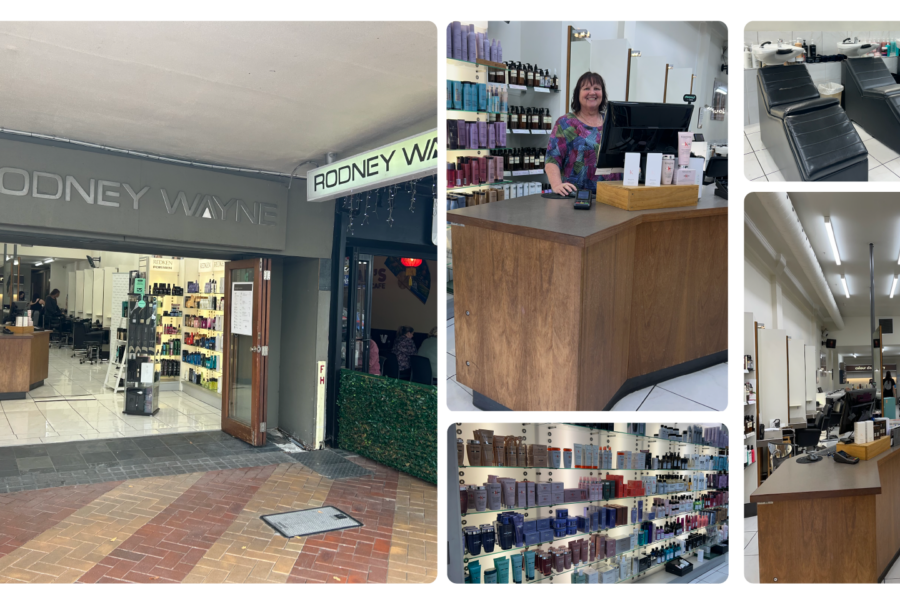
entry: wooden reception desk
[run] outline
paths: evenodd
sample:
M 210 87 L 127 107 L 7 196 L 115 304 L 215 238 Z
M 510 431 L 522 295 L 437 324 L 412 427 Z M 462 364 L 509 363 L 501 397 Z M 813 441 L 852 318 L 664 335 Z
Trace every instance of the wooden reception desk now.
M 48 376 L 49 366 L 49 349 L 50 331 L 23 334 L 9 335 L 0 335 L 0 400 L 25 399 L 27 392 L 43 385 L 44 381 Z
M 571 201 L 535 195 L 449 211 L 452 235 L 457 381 L 473 389 L 475 405 L 485 410 L 604 410 L 632 391 L 727 360 L 727 201 L 705 196 L 696 206 L 631 212 L 596 203 L 589 211 L 575 210 Z
M 883 578 L 900 550 L 900 447 L 895 447 L 873 459 L 853 465 L 837 463 L 830 457 L 813 464 L 798 464 L 795 457 L 782 464 L 749 498 L 758 508 L 760 583 L 876 583 Z

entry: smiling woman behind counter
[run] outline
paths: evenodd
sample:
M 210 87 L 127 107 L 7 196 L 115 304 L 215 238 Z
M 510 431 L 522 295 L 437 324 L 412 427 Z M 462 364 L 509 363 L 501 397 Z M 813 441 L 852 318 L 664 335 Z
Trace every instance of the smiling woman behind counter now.
M 545 170 L 554 193 L 566 195 L 579 189 L 589 189 L 596 192 L 596 181 L 622 180 L 622 173 L 599 174 L 596 168 L 607 103 L 605 82 L 598 73 L 586 72 L 579 79 L 576 84 L 571 105 L 571 111 L 557 120 L 551 134 L 547 149 Z

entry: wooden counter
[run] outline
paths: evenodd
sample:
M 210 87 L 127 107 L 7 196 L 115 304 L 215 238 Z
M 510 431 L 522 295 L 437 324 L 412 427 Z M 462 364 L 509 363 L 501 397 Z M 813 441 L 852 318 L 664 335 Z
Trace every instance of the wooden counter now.
M 758 504 L 760 582 L 768 583 L 875 583 L 882 579 L 900 549 L 900 448 L 893 448 L 875 459 L 852 465 L 837 463 L 830 457 L 814 464 L 798 464 L 795 457 L 781 465 L 749 498 Z
M 44 381 L 48 376 L 49 366 L 49 349 L 50 331 L 43 331 L 26 334 L 10 335 L 0 335 L 0 400 L 24 399 L 29 391 L 43 385 Z
M 597 203 L 588 211 L 574 210 L 572 202 L 534 195 L 447 212 L 452 232 L 457 380 L 475 391 L 476 407 L 519 410 L 603 410 L 631 391 L 727 360 L 727 202 L 713 197 L 702 199 L 696 206 L 630 212 Z M 479 398 L 486 398 L 487 406 L 479 405 Z

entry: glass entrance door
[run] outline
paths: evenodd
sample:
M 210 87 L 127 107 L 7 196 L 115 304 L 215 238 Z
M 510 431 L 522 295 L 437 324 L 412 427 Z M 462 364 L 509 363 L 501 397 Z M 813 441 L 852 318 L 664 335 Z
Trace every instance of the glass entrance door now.
M 350 368 L 356 371 L 369 372 L 371 328 L 370 320 L 372 296 L 373 259 L 372 255 L 354 252 L 354 257 L 352 262 L 351 279 L 349 288 L 352 292 L 352 303 L 349 317 L 351 319 L 348 330 L 349 346 L 347 350 L 347 356 L 351 358 Z
M 222 430 L 255 446 L 263 446 L 266 440 L 266 415 L 267 371 L 269 315 L 270 261 L 262 258 L 239 261 L 233 261 L 226 264 L 223 380 L 222 391 Z

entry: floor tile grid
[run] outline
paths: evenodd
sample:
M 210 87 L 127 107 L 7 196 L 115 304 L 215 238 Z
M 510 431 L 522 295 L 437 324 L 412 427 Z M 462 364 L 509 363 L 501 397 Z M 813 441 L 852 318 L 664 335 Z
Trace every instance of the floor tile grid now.
M 744 172 L 746 177 L 753 181 L 784 181 L 779 169 L 761 141 L 760 127 L 758 123 L 751 125 L 746 125 L 744 129 Z M 853 123 L 869 153 L 868 158 L 869 181 L 883 181 L 896 182 L 900 181 L 900 155 L 875 139 L 861 127 Z
M 51 350 L 51 363 L 48 384 L 29 393 L 26 400 L 0 402 L 3 417 L 0 421 L 0 446 L 36 443 L 57 443 L 76 440 L 155 435 L 177 431 L 201 431 L 220 429 L 220 411 L 182 392 L 161 392 L 160 412 L 154 417 L 124 415 L 124 394 L 115 394 L 101 385 L 106 373 L 106 365 L 79 365 L 77 359 L 60 358 L 59 354 L 68 350 Z

